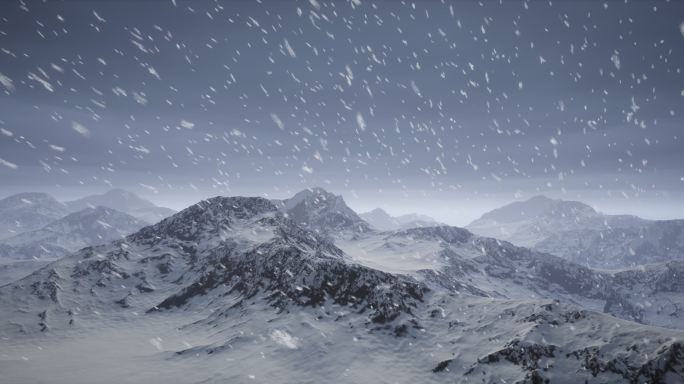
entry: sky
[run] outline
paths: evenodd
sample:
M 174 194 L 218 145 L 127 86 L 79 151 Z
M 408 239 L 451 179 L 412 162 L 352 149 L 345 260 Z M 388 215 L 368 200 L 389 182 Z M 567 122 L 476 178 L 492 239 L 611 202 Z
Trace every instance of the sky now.
M 648 218 L 684 218 L 684 74 L 684 1 L 377 1 L 267 0 L 23 1 L 0 1 L 0 197 L 23 191 L 46 191 L 64 200 L 117 187 L 128 189 L 162 205 L 178 209 L 214 195 L 256 195 L 283 199 L 307 187 L 320 186 L 343 196 L 357 212 L 381 207 L 394 214 L 420 212 L 450 224 L 464 225 L 491 208 L 536 195 L 584 201 L 607 213 L 633 213 Z

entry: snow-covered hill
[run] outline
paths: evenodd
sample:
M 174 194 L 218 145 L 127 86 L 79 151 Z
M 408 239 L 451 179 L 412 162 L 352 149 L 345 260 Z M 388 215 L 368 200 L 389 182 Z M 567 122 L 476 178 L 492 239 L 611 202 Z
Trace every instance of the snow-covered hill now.
M 58 258 L 87 246 L 106 243 L 123 237 L 134 232 L 148 224 L 129 215 L 109 208 L 101 207 L 94 207 L 81 210 L 54 221 L 40 229 L 22 233 L 9 238 L 4 239 L 0 245 L 0 258 L 11 259 L 23 259 Z
M 0 240 L 20 233 L 38 229 L 66 215 L 69 211 L 65 205 L 59 202 L 50 195 L 43 193 L 19 193 L 0 200 Z
M 464 229 L 444 226 L 388 232 L 356 231 L 353 236 L 336 236 L 332 228 L 354 231 L 359 224 L 340 201 L 319 192 L 287 204 L 254 197 L 213 197 L 120 240 L 83 249 L 0 289 L 0 336 L 5 342 L 0 361 L 4 377 L 15 383 L 49 376 L 52 382 L 92 382 L 102 375 L 115 375 L 120 382 L 168 382 L 183 376 L 183 381 L 202 382 L 260 380 L 266 382 L 448 382 L 459 381 L 544 382 L 675 382 L 684 375 L 682 347 L 683 331 L 640 324 L 634 321 L 657 323 L 668 312 L 655 316 L 646 302 L 666 302 L 659 295 L 682 296 L 678 265 L 616 274 L 600 273 L 548 255 L 489 238 L 478 237 Z M 651 290 L 644 296 L 633 298 L 620 290 L 638 282 Z M 325 226 L 319 231 L 310 229 L 313 222 Z M 666 326 L 682 326 L 679 320 Z

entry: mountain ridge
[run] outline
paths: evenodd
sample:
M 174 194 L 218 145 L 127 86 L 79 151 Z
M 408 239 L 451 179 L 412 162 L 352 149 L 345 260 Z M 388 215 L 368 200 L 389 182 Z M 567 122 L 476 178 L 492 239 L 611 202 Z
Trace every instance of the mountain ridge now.
M 0 241 L 4 238 L 12 236 L 19 233 L 37 229 L 47 224 L 64 216 L 68 213 L 67 207 L 48 194 L 39 192 L 28 192 L 11 195 L 0 200 Z
M 165 207 L 161 207 L 126 190 L 118 188 L 114 188 L 100 194 L 89 195 L 78 199 L 65 202 L 65 204 L 71 211 L 78 211 L 90 207 L 103 206 L 117 210 L 131 215 L 137 218 L 151 223 L 155 223 L 160 220 L 176 212 L 173 210 Z
M 682 286 L 677 284 L 680 265 L 615 275 L 595 272 L 567 261 L 490 238 L 482 238 L 463 228 L 442 226 L 386 232 L 352 230 L 330 198 L 294 201 L 290 207 L 312 211 L 292 216 L 285 203 L 257 197 L 213 197 L 193 205 L 153 225 L 110 243 L 87 247 L 50 264 L 16 282 L 0 287 L 0 310 L 5 316 L 0 325 L 0 334 L 22 339 L 41 340 L 51 349 L 50 339 L 78 334 L 75 343 L 93 338 L 108 345 L 129 345 L 134 340 L 147 340 L 156 353 L 134 363 L 158 367 L 161 377 L 167 377 L 170 367 L 187 367 L 190 376 L 203 380 L 191 367 L 211 361 L 236 361 L 245 371 L 257 361 L 268 381 L 281 382 L 323 379 L 344 374 L 339 365 L 353 366 L 356 354 L 388 369 L 396 363 L 409 368 L 413 378 L 444 383 L 463 376 L 521 382 L 550 379 L 573 371 L 582 379 L 605 383 L 628 379 L 655 380 L 684 374 L 684 366 L 666 363 L 680 358 L 684 331 L 637 324 L 658 320 L 637 304 L 652 300 L 654 307 L 664 301 L 656 297 L 629 296 L 625 291 L 607 289 L 611 284 L 651 286 L 655 295 L 681 295 Z M 428 258 L 413 266 L 412 273 L 396 273 L 368 266 L 393 261 L 376 259 L 383 248 L 392 256 Z M 312 356 L 327 368 L 306 369 L 308 380 L 292 371 L 283 378 L 280 366 L 305 366 Z M 352 236 L 328 231 L 338 227 L 353 232 Z M 312 222 L 328 225 L 328 230 L 310 229 Z M 227 377 L 240 382 L 241 377 L 228 373 Z M 299 222 L 299 216 L 316 219 Z M 264 367 L 264 356 L 272 362 Z M 20 352 L 35 357 L 35 352 Z
M 148 224 L 122 212 L 109 208 L 99 206 L 94 208 L 87 208 L 67 215 L 48 224 L 42 228 L 20 234 L 4 239 L 0 245 L 0 257 L 10 259 L 22 259 L 59 258 L 86 246 L 109 242 L 134 232 Z

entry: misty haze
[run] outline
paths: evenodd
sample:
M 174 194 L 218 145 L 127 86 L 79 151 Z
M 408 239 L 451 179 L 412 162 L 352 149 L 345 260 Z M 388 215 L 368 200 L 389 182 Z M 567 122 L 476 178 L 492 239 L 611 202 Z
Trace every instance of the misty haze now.
M 684 383 L 684 43 L 684 2 L 672 0 L 545 1 L 359 0 L 91 0 L 8 0 L 0 2 L 0 383 Z

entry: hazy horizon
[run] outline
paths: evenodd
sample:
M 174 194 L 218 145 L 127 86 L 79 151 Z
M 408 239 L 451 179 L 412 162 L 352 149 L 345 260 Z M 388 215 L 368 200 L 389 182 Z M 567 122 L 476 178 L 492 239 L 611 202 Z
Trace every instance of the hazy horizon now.
M 648 209 L 648 204 L 641 206 L 637 204 L 624 205 L 621 200 L 612 204 L 610 199 L 583 199 L 580 194 L 576 197 L 541 193 L 527 195 L 513 196 L 509 199 L 502 197 L 490 197 L 479 200 L 455 196 L 450 200 L 445 198 L 435 202 L 425 194 L 420 198 L 420 192 L 411 193 L 411 198 L 404 196 L 394 196 L 389 201 L 387 194 L 370 191 L 350 191 L 346 193 L 333 190 L 324 186 L 317 185 L 306 188 L 320 187 L 330 192 L 342 196 L 350 207 L 359 214 L 368 212 L 379 207 L 394 217 L 406 214 L 420 214 L 429 216 L 441 223 L 463 227 L 492 210 L 511 203 L 525 201 L 535 196 L 544 196 L 554 199 L 570 201 L 579 201 L 590 206 L 599 212 L 613 215 L 620 214 L 634 215 L 651 220 L 662 220 L 681 219 L 684 215 L 679 216 L 677 210 L 653 211 Z M 204 194 L 200 191 L 170 195 L 162 195 L 139 189 L 113 187 L 103 189 L 91 188 L 63 190 L 32 190 L 18 191 L 6 194 L 0 194 L 0 199 L 22 192 L 43 192 L 51 195 L 61 202 L 71 201 L 91 195 L 102 194 L 112 189 L 121 189 L 129 191 L 157 205 L 180 211 L 205 199 L 217 196 L 257 196 L 273 199 L 286 199 L 303 190 L 285 190 L 272 193 L 267 193 L 247 190 L 243 193 L 236 192 L 232 194 L 210 193 Z M 452 204 L 446 207 L 441 204 L 449 200 Z M 624 200 L 624 195 L 618 197 Z

